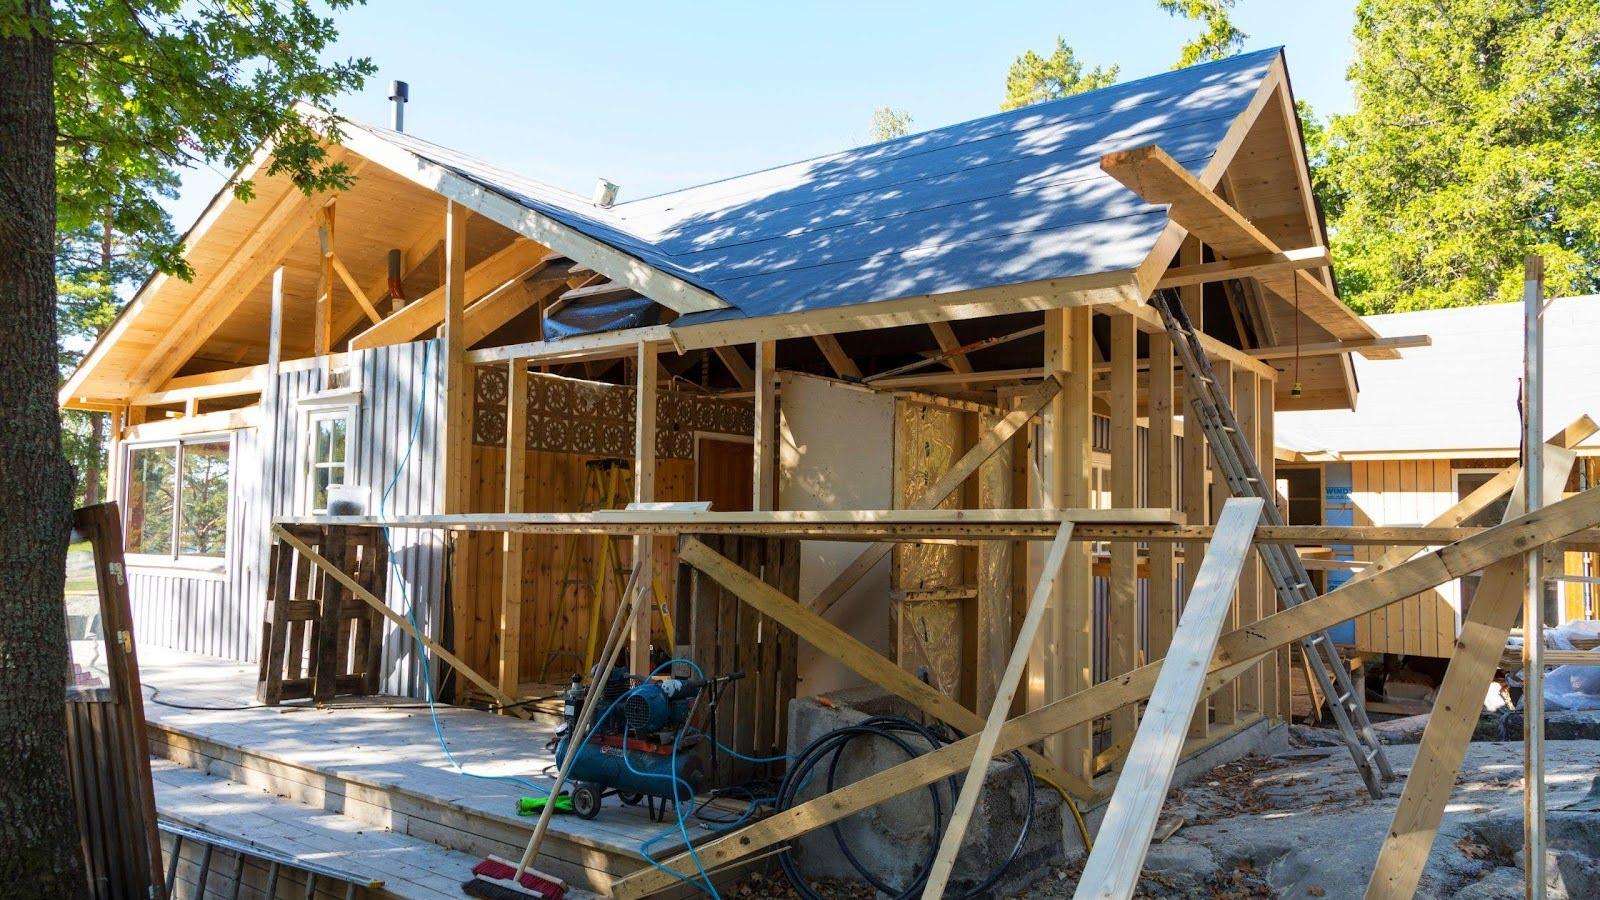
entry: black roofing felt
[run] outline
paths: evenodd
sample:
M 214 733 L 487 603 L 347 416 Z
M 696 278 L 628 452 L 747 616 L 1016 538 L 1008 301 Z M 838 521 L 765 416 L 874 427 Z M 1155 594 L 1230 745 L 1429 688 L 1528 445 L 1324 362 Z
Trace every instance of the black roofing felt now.
M 733 308 L 681 317 L 677 324 L 769 315 L 1131 269 L 1146 259 L 1166 222 L 1165 208 L 1149 205 L 1099 169 L 1099 158 L 1108 152 L 1156 143 L 1193 172 L 1203 169 L 1282 51 L 1275 47 L 910 136 L 602 209 L 578 197 L 409 136 L 383 132 L 412 152 L 717 296 Z

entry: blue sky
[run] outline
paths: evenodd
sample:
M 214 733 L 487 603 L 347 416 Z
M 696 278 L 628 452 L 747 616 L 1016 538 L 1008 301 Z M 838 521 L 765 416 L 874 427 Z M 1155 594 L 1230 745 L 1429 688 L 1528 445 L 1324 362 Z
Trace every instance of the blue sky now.
M 1195 25 L 1160 12 L 1155 0 L 955 3 L 947 1 L 768 2 L 543 3 L 478 0 L 372 0 L 370 5 L 340 14 L 341 39 L 333 56 L 372 56 L 379 73 L 364 89 L 337 104 L 346 116 L 388 123 L 388 83 L 397 77 L 412 84 L 406 130 L 587 196 L 599 175 L 621 184 L 623 201 L 863 144 L 871 112 L 883 104 L 909 110 L 919 131 L 996 112 L 1009 63 L 1026 48 L 1049 52 L 1060 33 L 1088 65 L 1120 64 L 1123 81 L 1167 70 Z M 1344 74 L 1350 58 L 1354 0 L 1239 0 L 1234 19 L 1249 36 L 1245 49 L 1285 45 L 1294 92 L 1322 113 L 1348 111 L 1351 101 Z M 202 169 L 189 174 L 182 197 L 169 205 L 179 229 L 186 228 L 222 182 L 223 173 Z

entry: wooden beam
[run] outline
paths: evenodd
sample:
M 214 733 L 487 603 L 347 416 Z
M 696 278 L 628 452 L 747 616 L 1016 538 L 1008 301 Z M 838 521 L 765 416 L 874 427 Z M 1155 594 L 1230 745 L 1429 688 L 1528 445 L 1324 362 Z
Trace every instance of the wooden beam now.
M 437 441 L 442 457 L 439 485 L 435 494 L 436 508 L 447 514 L 463 512 L 467 507 L 471 431 L 472 371 L 465 363 L 462 336 L 466 281 L 466 238 L 468 210 L 450 202 L 445 209 L 444 279 L 438 294 L 443 326 L 440 344 L 443 401 L 440 417 L 442 432 Z M 473 621 L 473 598 L 468 588 L 473 562 L 458 544 L 450 557 L 450 593 L 454 616 L 456 649 L 471 657 L 468 647 L 468 623 Z
M 1022 400 L 1018 408 L 1010 412 L 973 446 L 932 485 L 907 508 L 914 510 L 930 510 L 942 503 L 952 494 L 988 459 L 1003 446 L 1052 400 L 1060 390 L 1060 384 L 1053 378 L 1045 381 Z M 882 543 L 865 549 L 811 600 L 812 608 L 822 616 L 893 549 L 891 544 Z
M 813 337 L 814 341 L 837 376 L 841 378 L 860 381 L 862 377 L 861 372 L 852 359 L 845 353 L 836 336 L 832 334 L 820 334 Z
M 1236 585 L 1250 551 L 1252 531 L 1261 518 L 1265 502 L 1258 498 L 1229 499 L 1219 517 L 1217 538 L 1212 541 L 1178 625 L 1171 652 L 1161 668 L 1073 897 L 1077 900 L 1127 900 L 1133 896 L 1154 831 L 1184 745 L 1183 738 L 1205 685 L 1206 671 L 1227 618 Z
M 969 374 L 973 372 L 973 367 L 965 355 L 957 352 L 962 346 L 954 333 L 952 326 L 947 322 L 930 322 L 928 326 L 933 334 L 942 353 L 949 354 L 946 362 L 950 369 L 956 373 Z
M 1261 253 L 1203 263 L 1170 267 L 1156 284 L 1158 290 L 1250 277 L 1296 269 L 1324 267 L 1331 264 L 1328 250 L 1324 245 L 1290 250 Z
M 719 346 L 713 349 L 717 356 L 743 391 L 753 391 L 755 384 L 754 375 L 750 366 L 744 359 L 736 347 L 730 346 Z
M 1174 431 L 1174 349 L 1167 334 L 1151 334 L 1148 343 L 1149 372 L 1147 400 L 1147 502 L 1173 507 L 1176 500 L 1176 470 Z M 1170 541 L 1150 544 L 1147 628 L 1148 659 L 1161 659 L 1167 654 L 1177 619 L 1175 583 L 1176 548 Z
M 1410 561 L 1362 582 L 1350 584 L 1264 619 L 1250 627 L 1222 636 L 1207 668 L 1207 689 L 1229 680 L 1282 645 L 1332 627 L 1352 617 L 1382 607 L 1578 531 L 1600 524 L 1600 489 L 1591 490 Z M 611 884 L 615 900 L 643 897 L 678 883 L 672 872 L 692 875 L 697 864 L 716 869 L 964 770 L 971 762 L 979 737 L 973 735 L 697 846 L 694 860 L 685 852 L 662 862 L 661 868 L 645 867 Z M 993 751 L 998 754 L 1015 750 L 1150 696 L 1163 663 L 1153 662 L 1118 679 L 1108 680 L 1007 721 Z
M 1272 360 L 1292 358 L 1298 354 L 1302 358 L 1324 356 L 1378 349 L 1396 350 L 1432 346 L 1431 336 L 1423 335 L 1407 335 L 1390 337 L 1304 344 L 1297 348 L 1293 344 L 1259 348 L 1246 351 L 1257 360 Z
M 1059 377 L 1063 389 L 1054 398 L 1037 433 L 1040 444 L 1041 500 L 1047 507 L 1064 508 L 1092 505 L 1093 317 L 1090 308 L 1075 308 L 1046 314 L 1045 366 Z M 1042 646 L 1053 648 L 1043 664 L 1044 699 L 1050 702 L 1088 687 L 1093 682 L 1093 572 L 1089 546 L 1080 543 L 1069 551 L 1064 570 L 1055 583 L 1051 626 Z M 1069 771 L 1085 779 L 1092 778 L 1094 754 L 1090 727 L 1068 728 L 1049 744 L 1049 752 Z
M 262 391 L 265 381 L 264 377 L 260 374 L 237 381 L 225 382 L 189 387 L 164 389 L 130 398 L 129 405 L 154 406 L 186 402 L 191 400 L 214 399 L 229 397 L 244 396 Z
M 336 580 L 354 595 L 372 607 L 436 656 L 501 704 L 511 704 L 515 700 L 463 662 L 448 650 L 412 625 L 408 619 L 391 609 L 379 598 L 287 530 L 281 525 L 273 524 L 272 534 L 289 545 Z
M 601 297 L 620 297 L 630 295 L 637 295 L 637 291 L 631 286 L 613 281 L 608 281 L 600 283 L 567 290 L 561 294 L 558 299 L 563 303 L 569 303 L 573 301 Z
M 502 537 L 501 605 L 499 627 L 498 684 L 503 693 L 514 696 L 520 693 L 520 652 L 524 590 L 523 571 L 525 539 L 521 534 L 507 532 Z M 506 513 L 522 512 L 526 505 L 526 492 L 528 371 L 525 363 L 513 362 L 508 365 L 504 505 Z
M 1366 898 L 1412 898 L 1424 869 L 1458 773 L 1481 712 L 1483 699 L 1496 671 L 1511 628 L 1516 624 L 1527 586 L 1526 559 L 1510 558 L 1490 567 L 1483 576 L 1465 618 L 1410 773 L 1368 885 Z M 1543 496 L 1561 496 L 1576 458 L 1574 450 L 1548 445 L 1543 454 Z M 1526 507 L 1522 480 L 1518 480 L 1507 506 L 1505 520 L 1521 514 Z
M 949 696 L 937 690 L 865 644 L 692 537 L 686 536 L 680 544 L 679 559 L 709 576 L 748 605 L 782 625 L 824 654 L 868 681 L 900 697 L 921 710 L 960 729 L 975 731 L 982 729 L 985 720 Z M 1091 785 L 1071 777 L 1035 753 L 1029 752 L 1030 763 L 1045 778 L 1085 800 L 1097 796 Z
M 314 224 L 310 199 L 297 190 L 290 190 L 265 215 L 253 231 L 237 244 L 231 255 L 213 274 L 197 273 L 208 280 L 190 304 L 191 312 L 183 327 L 170 329 L 150 351 L 145 362 L 129 380 L 131 384 L 148 386 L 160 384 L 171 378 L 239 307 L 278 264 L 282 258 Z
M 418 299 L 352 338 L 349 349 L 365 349 L 410 341 L 444 322 L 446 313 L 446 292 L 449 287 L 447 274 L 446 283 Z M 460 292 L 463 306 L 468 298 L 477 299 L 537 264 L 549 251 L 530 241 L 520 238 L 461 274 Z M 467 213 L 460 206 L 451 205 L 454 217 L 461 218 Z M 458 257 L 464 255 L 466 249 L 464 245 L 455 253 Z M 447 258 L 450 253 L 447 240 Z
M 332 268 L 346 286 L 362 311 L 372 323 L 376 324 L 382 320 L 382 316 L 345 265 L 337 255 L 329 253 L 329 258 Z
M 564 284 L 558 280 L 536 280 L 538 275 L 551 264 L 552 257 L 547 255 L 531 267 L 495 288 L 466 308 L 464 346 L 471 347 L 527 310 L 548 301 Z
M 317 232 L 320 252 L 319 285 L 315 308 L 313 354 L 319 356 L 324 356 L 331 352 L 333 336 L 334 272 L 334 232 L 335 206 L 331 200 L 316 208 Z
M 1228 260 L 1283 252 L 1278 246 L 1232 206 L 1159 147 L 1152 145 L 1104 154 L 1100 167 L 1149 203 L 1168 206 L 1169 218 Z M 1257 280 L 1283 298 L 1299 295 L 1301 312 L 1340 340 L 1377 338 L 1378 334 L 1340 302 L 1327 284 L 1302 269 L 1258 273 Z M 1395 352 L 1382 349 L 1368 349 L 1363 353 L 1370 358 L 1395 358 Z
M 766 341 L 756 344 L 754 377 L 755 381 L 753 452 L 753 485 L 752 510 L 771 510 L 776 502 L 777 426 L 777 388 L 775 362 L 776 342 Z
M 360 127 L 350 127 L 342 136 L 343 145 L 465 208 L 590 267 L 681 314 L 727 308 L 728 304 L 710 293 L 544 214 L 498 193 L 486 190 L 478 182 L 418 155 L 383 136 Z
M 656 464 L 658 369 L 656 351 L 652 345 L 641 342 L 637 347 L 635 359 L 635 438 L 633 468 L 633 502 L 641 504 L 655 501 L 657 468 Z M 628 626 L 631 672 L 650 672 L 651 615 L 652 605 L 648 602 L 639 602 L 636 607 L 634 619 Z M 634 538 L 632 563 L 641 573 L 640 590 L 645 597 L 652 597 L 655 578 L 653 555 L 653 538 L 641 535 Z
M 1072 523 L 1064 521 L 1045 558 L 1041 574 L 1016 635 L 1014 646 L 987 717 L 979 734 L 979 740 L 947 827 L 942 837 L 922 895 L 925 900 L 940 900 L 943 895 L 988 771 L 1000 730 L 1007 719 L 1054 586 L 1071 544 Z
M 1137 442 L 1137 323 L 1130 315 L 1108 315 L 1110 330 L 1110 472 L 1111 506 L 1132 507 L 1138 505 L 1139 461 Z M 1137 666 L 1139 610 L 1137 560 L 1137 547 L 1129 542 L 1111 545 L 1106 620 L 1108 639 L 1107 672 L 1112 678 L 1131 670 Z M 1112 740 L 1114 744 L 1132 737 L 1136 723 L 1136 708 L 1128 705 L 1112 715 Z

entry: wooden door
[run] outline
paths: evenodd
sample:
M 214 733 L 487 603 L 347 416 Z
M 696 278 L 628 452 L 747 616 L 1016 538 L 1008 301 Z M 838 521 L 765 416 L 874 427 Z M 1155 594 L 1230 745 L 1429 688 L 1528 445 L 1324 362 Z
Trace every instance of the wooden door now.
M 711 501 L 713 511 L 748 511 L 752 509 L 753 487 L 753 445 L 750 441 L 700 435 L 696 440 L 695 500 Z

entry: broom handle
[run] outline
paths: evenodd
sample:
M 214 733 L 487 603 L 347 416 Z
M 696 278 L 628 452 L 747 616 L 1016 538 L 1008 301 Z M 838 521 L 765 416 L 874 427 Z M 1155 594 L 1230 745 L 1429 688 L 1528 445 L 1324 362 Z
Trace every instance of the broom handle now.
M 556 801 L 582 745 L 586 740 L 590 718 L 603 692 L 599 689 L 601 682 L 599 677 L 591 670 L 591 683 L 570 737 L 567 757 L 558 768 L 554 783 L 549 792 L 550 801 L 545 804 L 512 880 L 514 884 L 520 885 L 522 876 L 530 866 L 545 836 L 556 805 Z M 632 569 L 606 643 L 603 667 L 599 671 L 608 676 L 618 657 L 623 643 L 621 637 L 626 631 L 624 625 L 632 619 L 637 603 L 638 587 L 642 565 L 636 563 Z

